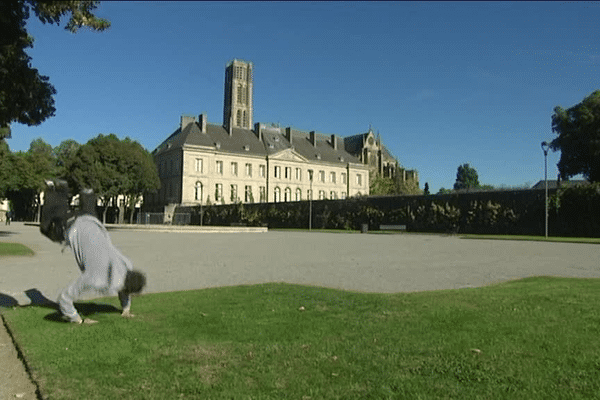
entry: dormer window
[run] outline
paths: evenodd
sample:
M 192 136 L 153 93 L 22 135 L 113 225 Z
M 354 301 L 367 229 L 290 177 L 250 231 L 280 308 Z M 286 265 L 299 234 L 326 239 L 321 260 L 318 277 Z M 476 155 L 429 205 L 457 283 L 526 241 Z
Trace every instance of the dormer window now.
M 219 148 L 220 150 L 221 144 L 220 142 L 216 142 L 215 145 L 215 146 L 218 150 Z
M 321 154 L 320 153 L 316 155 L 316 158 L 319 160 L 321 160 Z
M 248 145 L 246 145 L 243 147 L 245 151 L 249 151 L 250 150 L 250 146 Z

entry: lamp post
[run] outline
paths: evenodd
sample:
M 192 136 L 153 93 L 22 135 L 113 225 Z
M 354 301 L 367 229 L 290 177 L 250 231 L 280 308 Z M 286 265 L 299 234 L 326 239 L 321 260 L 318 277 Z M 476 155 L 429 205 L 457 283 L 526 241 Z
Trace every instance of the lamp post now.
M 547 239 L 548 235 L 548 192 L 547 169 L 547 156 L 549 148 L 549 143 L 545 142 L 544 140 L 541 144 L 542 149 L 544 153 L 545 166 L 544 171 L 545 169 L 545 236 Z
M 313 185 L 312 187 L 313 181 L 313 172 L 314 171 L 310 170 L 308 171 L 310 183 L 309 205 L 309 231 L 313 230 L 312 229 L 312 205 L 313 189 Z

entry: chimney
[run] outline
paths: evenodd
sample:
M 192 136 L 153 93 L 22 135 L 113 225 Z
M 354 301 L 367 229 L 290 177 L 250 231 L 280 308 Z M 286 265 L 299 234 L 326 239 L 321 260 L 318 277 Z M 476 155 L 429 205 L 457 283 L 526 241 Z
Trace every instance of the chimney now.
M 181 117 L 181 121 L 180 126 L 182 132 L 189 124 L 195 122 L 195 117 L 191 117 L 186 115 L 182 115 Z
M 255 126 L 255 133 L 257 136 L 259 141 L 261 141 L 263 140 L 262 133 L 262 125 L 259 123 L 255 123 L 254 128 Z
M 204 113 L 199 115 L 199 123 L 200 129 L 203 134 L 208 133 L 206 132 L 207 118 L 207 114 Z
M 332 133 L 331 138 L 331 143 L 334 150 L 338 150 L 337 138 L 334 133 L 333 135 Z
M 316 147 L 316 138 L 315 131 L 310 131 L 309 136 L 309 140 L 314 147 Z
M 285 136 L 289 143 L 292 144 L 292 136 L 291 127 L 286 127 L 285 132 Z

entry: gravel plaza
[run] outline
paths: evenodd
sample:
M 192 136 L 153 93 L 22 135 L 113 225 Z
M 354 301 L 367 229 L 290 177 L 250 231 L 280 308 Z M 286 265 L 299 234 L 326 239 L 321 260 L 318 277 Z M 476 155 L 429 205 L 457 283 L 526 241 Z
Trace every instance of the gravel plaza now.
M 477 287 L 532 276 L 550 276 L 600 278 L 600 245 L 591 244 L 555 243 L 544 242 L 462 239 L 458 236 L 406 234 L 383 234 L 335 233 L 297 231 L 271 231 L 260 233 L 224 233 L 206 232 L 200 229 L 157 231 L 109 228 L 112 241 L 133 263 L 135 268 L 145 272 L 149 281 L 145 293 L 198 289 L 211 287 L 272 282 L 282 282 L 329 287 L 355 291 L 392 293 Z M 35 251 L 34 257 L 1 257 L 0 294 L 14 298 L 21 306 L 32 301 L 25 292 L 34 288 L 54 302 L 62 289 L 78 277 L 79 271 L 69 248 L 61 253 L 61 247 L 41 235 L 38 226 L 16 222 L 0 230 L 2 241 L 22 243 Z

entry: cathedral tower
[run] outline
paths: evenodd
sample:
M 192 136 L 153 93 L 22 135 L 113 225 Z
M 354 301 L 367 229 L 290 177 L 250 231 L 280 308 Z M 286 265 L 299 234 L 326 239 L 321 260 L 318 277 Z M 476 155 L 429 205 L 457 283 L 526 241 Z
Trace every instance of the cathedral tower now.
M 227 65 L 225 76 L 225 85 L 224 106 L 223 124 L 230 133 L 232 127 L 250 129 L 253 125 L 253 63 L 235 59 Z

